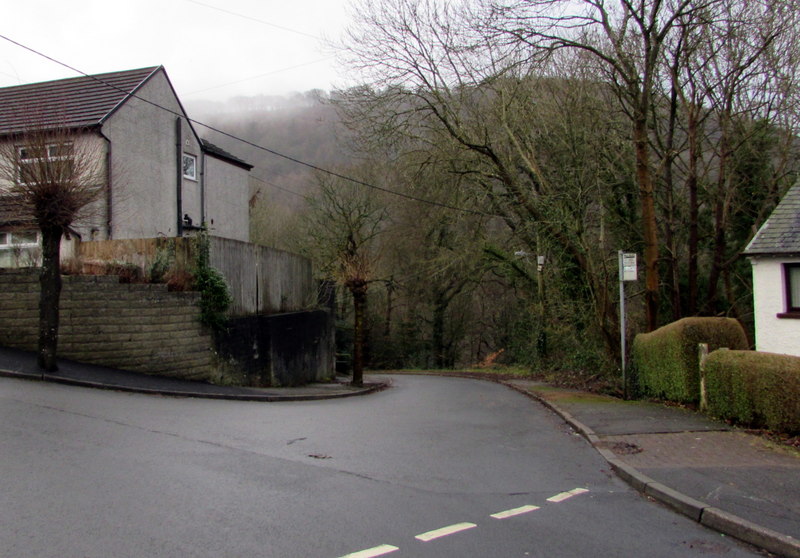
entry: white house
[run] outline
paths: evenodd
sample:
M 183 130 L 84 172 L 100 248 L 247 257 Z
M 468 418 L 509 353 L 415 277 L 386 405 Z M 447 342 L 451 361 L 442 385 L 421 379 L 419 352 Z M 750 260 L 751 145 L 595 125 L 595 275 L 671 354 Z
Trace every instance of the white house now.
M 800 356 L 800 181 L 790 189 L 747 247 L 744 252 L 752 264 L 755 319 L 756 350 Z
M 182 236 L 205 223 L 212 235 L 242 241 L 249 241 L 249 172 L 252 166 L 199 137 L 178 98 L 163 67 L 159 66 L 12 87 L 0 88 L 0 142 L 15 142 L 20 157 L 25 156 L 20 134 L 32 128 L 61 128 L 80 133 L 80 141 L 89 143 L 102 159 L 106 197 L 89 220 L 75 224 L 75 230 L 82 240 L 95 240 Z M 8 261 L 36 244 L 36 230 L 31 221 L 3 207 L 0 195 L 0 265 L 8 265 Z

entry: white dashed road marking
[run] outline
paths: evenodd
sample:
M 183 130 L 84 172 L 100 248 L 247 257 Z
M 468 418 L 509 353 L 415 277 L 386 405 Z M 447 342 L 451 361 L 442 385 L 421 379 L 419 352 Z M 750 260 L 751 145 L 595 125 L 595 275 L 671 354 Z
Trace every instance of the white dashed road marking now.
M 454 534 L 466 530 L 477 527 L 477 525 L 473 523 L 467 523 L 466 522 L 452 525 L 417 535 L 415 538 L 421 541 L 426 542 L 442 537 Z
M 420 541 L 426 542 L 457 533 L 477 527 L 475 523 L 463 522 L 444 527 L 417 535 L 415 538 Z M 375 558 L 399 550 L 398 547 L 386 544 L 359 551 L 340 557 L 341 558 Z M 523 506 L 491 514 L 490 517 L 497 519 L 504 519 L 524 514 L 540 509 L 538 506 L 530 505 Z M 577 495 L 589 492 L 589 490 L 584 488 L 575 488 L 575 489 L 557 494 L 547 499 L 548 502 L 555 503 L 562 502 Z
M 497 519 L 504 519 L 516 516 L 540 509 L 538 506 L 528 505 L 520 507 L 500 512 L 490 515 L 490 517 Z
M 570 491 L 561 493 L 547 499 L 548 502 L 556 503 L 561 502 L 570 498 L 583 493 L 590 492 L 586 489 L 582 488 L 577 488 Z
M 399 548 L 395 546 L 385 544 L 379 546 L 349 554 L 341 557 L 342 558 L 374 558 L 380 556 L 399 550 Z

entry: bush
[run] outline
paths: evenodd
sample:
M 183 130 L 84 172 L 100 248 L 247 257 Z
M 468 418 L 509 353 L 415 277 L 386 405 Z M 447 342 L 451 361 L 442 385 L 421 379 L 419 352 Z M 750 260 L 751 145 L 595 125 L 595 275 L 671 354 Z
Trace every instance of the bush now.
M 232 302 L 232 298 L 227 284 L 222 274 L 216 269 L 210 266 L 209 259 L 209 239 L 205 227 L 195 239 L 196 245 L 196 259 L 194 273 L 194 288 L 201 293 L 200 307 L 201 311 L 200 322 L 216 330 L 220 330 L 224 328 L 227 322 L 227 311 Z
M 642 394 L 657 398 L 684 403 L 695 403 L 699 401 L 700 391 L 700 382 L 698 356 L 698 343 L 708 343 L 710 351 L 724 347 L 732 349 L 748 349 L 746 334 L 738 320 L 727 318 L 703 318 L 695 317 L 681 319 L 650 333 L 640 334 L 635 337 L 632 350 L 634 364 L 637 376 L 635 380 Z
M 748 426 L 767 429 L 790 434 L 800 434 L 800 357 L 752 351 L 714 351 L 706 361 L 705 368 L 706 388 L 708 400 L 708 412 L 714 416 Z

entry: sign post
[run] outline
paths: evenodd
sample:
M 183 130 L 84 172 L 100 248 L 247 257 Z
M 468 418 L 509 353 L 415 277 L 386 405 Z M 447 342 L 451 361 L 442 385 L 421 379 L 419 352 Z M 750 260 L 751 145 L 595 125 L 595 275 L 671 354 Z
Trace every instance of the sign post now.
M 627 401 L 628 395 L 628 386 L 626 370 L 626 327 L 625 304 L 625 296 L 624 283 L 627 281 L 637 281 L 637 258 L 636 253 L 624 253 L 621 249 L 618 253 L 619 273 L 620 310 L 619 314 L 620 318 L 621 365 L 623 385 L 623 396 Z

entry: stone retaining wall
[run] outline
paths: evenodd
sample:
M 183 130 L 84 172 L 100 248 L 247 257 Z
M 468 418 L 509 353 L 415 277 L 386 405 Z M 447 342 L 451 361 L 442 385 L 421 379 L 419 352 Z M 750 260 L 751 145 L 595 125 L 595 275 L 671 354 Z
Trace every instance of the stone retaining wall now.
M 164 284 L 121 284 L 116 276 L 63 276 L 58 356 L 73 360 L 159 375 L 217 382 L 224 381 L 219 372 L 211 333 L 199 323 L 199 294 L 194 292 L 169 292 Z M 38 338 L 38 304 L 39 296 L 38 269 L 0 270 L 0 345 L 35 351 Z
M 334 373 L 333 362 L 335 353 L 332 321 L 327 310 L 313 310 L 231 319 L 227 331 L 214 335 L 199 322 L 199 292 L 170 292 L 164 284 L 121 284 L 118 276 L 63 275 L 58 354 L 62 358 L 150 374 L 219 383 L 261 386 L 291 386 L 332 379 Z M 34 351 L 38 343 L 38 309 L 39 293 L 38 268 L 0 269 L 0 345 Z

